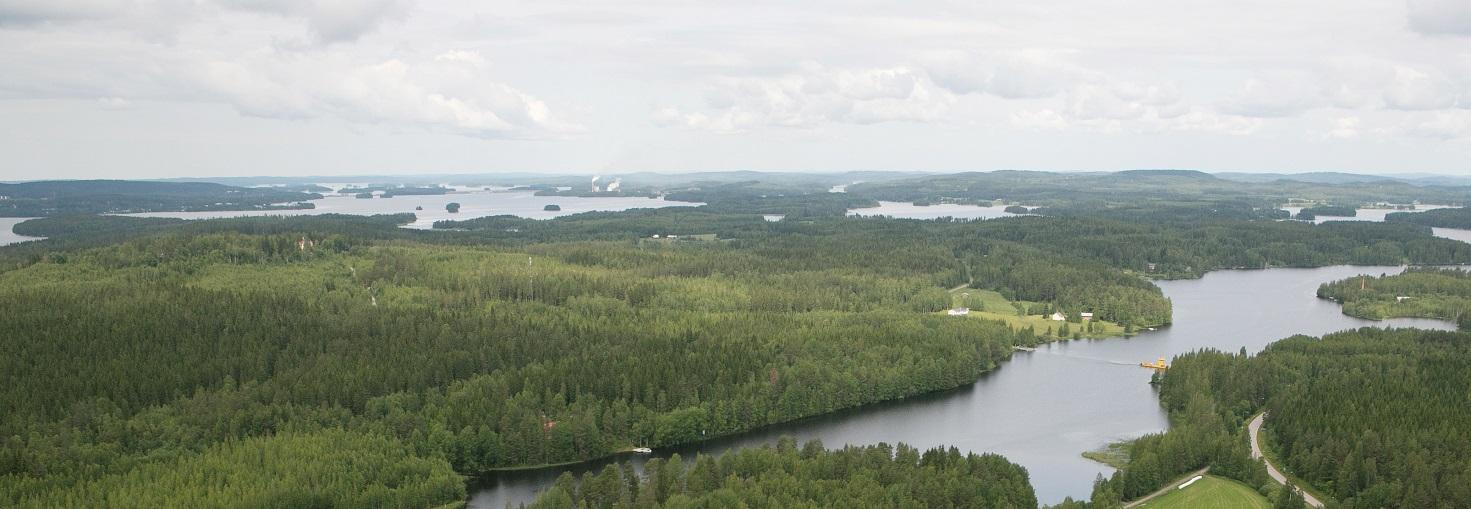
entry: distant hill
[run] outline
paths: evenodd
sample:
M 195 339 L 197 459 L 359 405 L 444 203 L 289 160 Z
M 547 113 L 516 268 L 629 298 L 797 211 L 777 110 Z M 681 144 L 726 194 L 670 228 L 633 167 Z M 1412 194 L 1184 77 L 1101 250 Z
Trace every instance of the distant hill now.
M 71 181 L 39 181 L 0 185 L 0 217 L 40 217 L 57 215 L 142 212 L 223 210 L 251 210 L 297 208 L 309 208 L 311 204 L 299 204 L 307 200 L 322 198 L 319 194 L 267 188 L 249 188 L 197 182 L 162 182 L 107 180 L 75 180 Z
M 1337 172 L 1314 172 L 1291 174 L 1273 173 L 1219 172 L 1212 174 L 1217 177 L 1228 180 L 1251 183 L 1268 183 L 1282 180 L 1309 183 L 1332 184 L 1345 184 L 1371 182 L 1394 181 L 1408 182 L 1393 177 Z
M 1338 172 L 1313 172 L 1289 174 L 1282 173 L 1219 172 L 1212 174 L 1219 178 L 1241 182 L 1262 183 L 1285 180 L 1297 182 L 1329 184 L 1345 184 L 1392 181 L 1424 186 L 1471 186 L 1471 177 L 1422 173 L 1391 175 L 1375 175 Z
M 1321 182 L 1285 179 L 1282 175 L 1253 176 L 1246 181 L 1192 170 L 1132 170 L 1109 173 L 1062 173 L 1031 171 L 994 171 L 925 176 L 860 184 L 847 189 L 852 195 L 883 201 L 989 203 L 998 200 L 1042 208 L 1037 212 L 1048 215 L 1102 215 L 1131 220 L 1141 218 L 1194 220 L 1201 219 L 1280 219 L 1286 213 L 1276 209 L 1289 202 L 1300 202 L 1352 206 L 1382 202 L 1405 203 L 1465 204 L 1471 201 L 1471 186 L 1424 186 L 1388 178 L 1327 173 L 1312 174 L 1304 178 Z

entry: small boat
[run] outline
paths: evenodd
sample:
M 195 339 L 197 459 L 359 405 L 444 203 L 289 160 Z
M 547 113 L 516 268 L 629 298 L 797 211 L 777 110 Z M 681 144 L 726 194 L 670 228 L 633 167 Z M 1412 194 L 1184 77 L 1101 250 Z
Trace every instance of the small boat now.
M 650 454 L 653 452 L 652 449 L 645 447 L 636 447 L 632 449 L 632 452 L 640 454 Z
M 1165 358 L 1161 357 L 1154 363 L 1144 362 L 1140 363 L 1141 368 L 1142 367 L 1160 370 L 1168 369 Z

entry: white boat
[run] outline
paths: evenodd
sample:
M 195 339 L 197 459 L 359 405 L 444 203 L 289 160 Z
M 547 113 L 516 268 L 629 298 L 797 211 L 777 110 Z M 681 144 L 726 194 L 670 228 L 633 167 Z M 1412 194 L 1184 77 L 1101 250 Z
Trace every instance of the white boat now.
M 632 449 L 633 452 L 641 454 L 650 454 L 653 452 L 652 449 L 645 447 L 637 447 Z

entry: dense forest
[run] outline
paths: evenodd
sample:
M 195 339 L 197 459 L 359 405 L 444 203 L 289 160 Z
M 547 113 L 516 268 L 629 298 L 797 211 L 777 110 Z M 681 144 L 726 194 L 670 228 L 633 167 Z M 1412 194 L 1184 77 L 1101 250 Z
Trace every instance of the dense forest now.
M 1379 320 L 1389 318 L 1406 317 L 1434 318 L 1458 322 L 1463 330 L 1471 326 L 1471 278 L 1471 273 L 1460 268 L 1411 268 L 1400 274 L 1375 277 L 1363 276 L 1322 284 L 1316 293 L 1319 297 L 1333 300 L 1342 304 L 1344 313 L 1356 317 Z
M 529 507 L 535 509 L 565 509 L 742 507 L 761 509 L 833 507 L 858 508 L 1032 508 L 1038 505 L 1025 469 L 997 455 L 962 454 L 955 448 L 920 451 L 901 443 L 892 447 L 886 444 L 826 450 L 819 441 L 811 441 L 799 447 L 791 438 L 782 438 L 775 447 L 749 448 L 715 456 L 699 455 L 690 463 L 678 456 L 649 460 L 641 477 L 629 466 L 607 466 L 598 474 L 587 472 L 579 481 L 565 473 Z
M 153 182 L 105 180 L 86 180 L 82 181 L 44 181 L 9 184 L 0 183 L 0 217 L 39 217 L 72 214 L 95 214 L 136 212 L 288 209 L 311 208 L 311 204 L 302 202 L 323 197 L 319 194 L 272 188 L 235 187 L 211 183 Z
M 1394 212 L 1387 214 L 1385 220 L 1389 222 L 1401 222 L 1433 227 L 1471 229 L 1471 208 L 1445 208 L 1428 210 L 1421 212 Z
M 845 408 L 966 385 L 1006 358 L 1013 349 L 1057 337 L 996 321 L 945 316 L 956 286 L 992 290 L 1003 298 L 1137 328 L 1170 322 L 1171 304 L 1147 277 L 1189 277 L 1222 267 L 1471 262 L 1471 245 L 1433 237 L 1420 225 L 1216 220 L 1197 222 L 1034 216 L 980 221 L 843 218 L 841 192 L 777 223 L 763 220 L 760 207 L 801 205 L 797 198 L 752 195 L 745 201 L 717 197 L 707 207 L 576 214 L 542 222 L 504 216 L 438 223 L 434 232 L 397 228 L 413 216 L 252 218 L 200 221 L 69 215 L 22 222 L 16 232 L 49 239 L 0 248 L 0 316 L 0 377 L 0 505 L 95 505 L 134 498 L 158 505 L 213 505 L 224 497 L 258 496 L 307 505 L 433 506 L 464 497 L 443 479 L 492 469 L 585 460 L 633 447 L 682 444 Z M 1099 499 L 1131 497 L 1185 469 L 1210 463 L 1218 473 L 1261 486 L 1251 462 L 1241 460 L 1236 409 L 1175 398 L 1175 432 L 1138 441 L 1130 468 L 1099 484 Z M 249 468 L 252 450 L 273 451 L 271 473 Z M 297 488 L 266 485 L 271 477 L 308 479 Z M 237 492 L 214 485 L 242 469 Z M 173 476 L 174 467 L 219 473 L 204 477 Z M 140 495 L 150 485 L 168 486 L 171 494 Z
M 308 441 L 336 440 L 343 455 L 358 454 L 348 446 L 388 440 L 419 458 L 463 472 L 587 459 L 636 445 L 663 446 L 699 440 L 848 407 L 968 384 L 1021 345 L 1041 339 L 994 322 L 943 316 L 951 296 L 941 288 L 964 272 L 949 248 L 900 245 L 878 251 L 831 243 L 821 249 L 795 240 L 750 246 L 572 242 L 509 248 L 438 245 L 304 230 L 277 234 L 154 232 L 114 245 L 47 255 L 0 274 L 0 327 L 3 416 L 0 489 L 7 503 L 45 504 L 84 496 L 99 505 L 139 483 L 159 461 L 210 462 L 209 456 L 238 454 L 227 444 L 291 432 Z M 325 462 L 281 467 L 312 471 L 311 475 L 354 475 Z M 295 221 L 256 219 L 215 224 L 283 226 Z M 322 496 L 339 504 L 358 493 L 323 491 Z M 455 494 L 425 486 L 420 493 Z
M 1348 508 L 1471 508 L 1471 391 L 1471 334 L 1410 329 L 1390 330 L 1366 328 L 1313 338 L 1300 335 L 1271 344 L 1260 355 L 1231 354 L 1208 350 L 1177 357 L 1161 380 L 1160 398 L 1173 417 L 1169 432 L 1144 438 L 1134 446 L 1129 464 L 1113 478 L 1100 483 L 1093 502 L 1107 508 L 1121 489 L 1125 499 L 1150 491 L 1150 483 L 1210 464 L 1212 473 L 1235 478 L 1274 494 L 1259 465 L 1246 459 L 1245 421 L 1258 412 L 1267 411 L 1264 433 L 1285 469 Z

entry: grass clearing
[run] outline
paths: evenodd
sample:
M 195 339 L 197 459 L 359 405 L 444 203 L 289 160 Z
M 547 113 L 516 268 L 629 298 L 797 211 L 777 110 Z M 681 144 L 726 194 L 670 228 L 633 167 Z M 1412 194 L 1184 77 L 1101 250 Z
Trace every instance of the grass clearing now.
M 1184 489 L 1175 489 L 1165 494 L 1137 506 L 1139 508 L 1165 509 L 1270 509 L 1272 505 L 1269 500 L 1250 487 L 1230 479 L 1207 475 Z
M 1124 336 L 1124 326 L 1100 320 L 1095 322 L 1093 332 L 1086 332 L 1086 324 L 1055 321 L 1041 315 L 1019 315 L 1014 302 L 1025 307 L 1038 305 L 1038 303 L 1008 300 L 996 291 L 968 288 L 952 291 L 952 306 L 970 308 L 969 317 L 1002 321 L 1014 329 L 1023 329 L 1031 326 L 1038 335 L 1048 335 L 1049 329 L 1055 337 L 1065 322 L 1073 332 L 1080 332 L 1083 338 L 1098 338 Z

